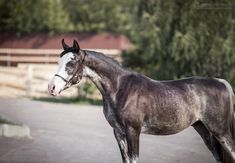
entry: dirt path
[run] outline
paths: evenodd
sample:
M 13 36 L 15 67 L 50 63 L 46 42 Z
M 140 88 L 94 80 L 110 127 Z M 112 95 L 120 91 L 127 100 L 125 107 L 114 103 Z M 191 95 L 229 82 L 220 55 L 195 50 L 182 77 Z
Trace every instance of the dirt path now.
M 114 138 L 111 127 L 108 124 L 104 118 L 101 107 L 93 106 L 67 105 L 30 101 L 25 99 L 0 99 L 0 115 L 11 120 L 25 124 L 29 126 L 31 130 L 32 140 L 0 138 L 0 162 L 19 163 L 93 163 L 121 163 L 121 158 L 117 144 Z M 189 128 L 179 134 L 170 136 L 159 136 L 141 135 L 140 154 L 140 162 L 145 163 L 215 163 L 215 161 L 210 153 L 204 145 L 201 139 L 193 129 Z

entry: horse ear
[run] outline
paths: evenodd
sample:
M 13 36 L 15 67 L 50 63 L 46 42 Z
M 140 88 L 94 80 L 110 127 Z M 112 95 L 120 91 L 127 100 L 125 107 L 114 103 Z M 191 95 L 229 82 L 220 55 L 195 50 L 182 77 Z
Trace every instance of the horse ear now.
M 73 44 L 73 48 L 77 51 L 79 52 L 80 51 L 80 47 L 76 40 L 74 40 Z
M 62 39 L 62 45 L 64 50 L 66 50 L 70 47 L 64 42 L 64 39 Z

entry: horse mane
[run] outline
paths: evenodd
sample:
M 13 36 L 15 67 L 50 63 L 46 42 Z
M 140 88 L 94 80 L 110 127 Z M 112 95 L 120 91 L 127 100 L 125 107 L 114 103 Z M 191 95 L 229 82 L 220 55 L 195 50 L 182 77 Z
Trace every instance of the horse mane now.
M 100 52 L 97 52 L 88 50 L 84 50 L 87 54 L 91 54 L 91 55 L 96 57 L 101 60 L 107 63 L 111 64 L 116 67 L 121 67 L 120 63 L 118 62 L 114 59 Z

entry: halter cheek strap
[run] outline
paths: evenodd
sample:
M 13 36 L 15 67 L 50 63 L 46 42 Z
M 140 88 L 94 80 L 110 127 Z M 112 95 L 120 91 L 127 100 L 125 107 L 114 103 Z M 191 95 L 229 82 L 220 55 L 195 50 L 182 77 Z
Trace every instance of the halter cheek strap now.
M 74 84 L 78 83 L 81 79 L 82 78 L 83 68 L 83 64 L 86 56 L 86 52 L 83 50 L 81 50 L 81 53 L 83 53 L 83 58 L 81 62 L 79 62 L 81 63 L 77 65 L 76 70 L 73 76 L 69 81 L 70 83 L 70 81 Z

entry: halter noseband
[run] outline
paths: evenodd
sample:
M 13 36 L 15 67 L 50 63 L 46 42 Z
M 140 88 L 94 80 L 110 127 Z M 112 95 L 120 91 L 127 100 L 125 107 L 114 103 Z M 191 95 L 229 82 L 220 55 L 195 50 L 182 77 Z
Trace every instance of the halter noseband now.
M 60 78 L 64 81 L 66 82 L 66 84 L 70 81 L 67 80 L 63 77 L 57 74 L 53 75 L 56 76 Z
M 56 76 L 60 78 L 66 83 L 65 86 L 68 87 L 72 85 L 73 83 L 73 79 L 77 74 L 79 70 L 79 67 L 81 66 L 79 66 L 76 71 L 70 79 L 68 80 L 58 74 L 53 75 Z M 82 60 L 81 65 L 83 65 L 86 55 L 86 52 L 84 50 L 80 50 L 84 53 L 84 56 Z M 81 78 L 81 75 L 77 76 Z

